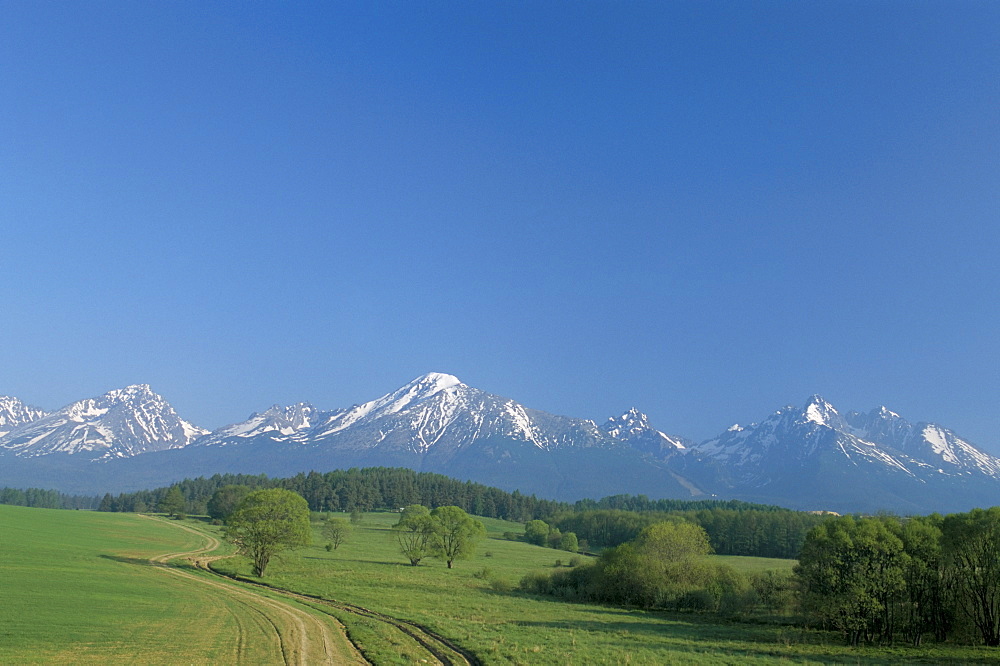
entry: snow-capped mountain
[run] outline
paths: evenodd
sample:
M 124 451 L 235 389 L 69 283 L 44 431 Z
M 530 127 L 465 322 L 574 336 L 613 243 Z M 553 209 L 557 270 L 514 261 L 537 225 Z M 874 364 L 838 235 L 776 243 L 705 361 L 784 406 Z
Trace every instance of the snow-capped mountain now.
M 231 461 L 245 469 L 250 459 L 296 461 L 297 466 L 318 469 L 358 466 L 400 466 L 476 480 L 506 488 L 570 499 L 619 492 L 621 479 L 629 477 L 637 490 L 648 494 L 679 493 L 682 497 L 701 494 L 695 486 L 683 487 L 673 475 L 666 474 L 658 460 L 647 459 L 645 448 L 664 459 L 661 443 L 677 451 L 674 441 L 652 428 L 645 416 L 635 412 L 624 415 L 616 427 L 605 431 L 590 420 L 549 414 L 469 386 L 450 374 L 428 373 L 379 398 L 344 409 L 325 412 L 310 411 L 296 420 L 274 420 L 287 413 L 276 407 L 243 423 L 225 427 L 196 442 L 189 455 L 206 456 L 196 450 L 224 447 L 232 453 Z M 300 406 L 285 408 L 299 414 Z M 273 472 L 274 463 L 262 471 Z
M 309 431 L 322 414 L 318 409 L 308 403 L 298 403 L 285 407 L 275 405 L 261 413 L 254 413 L 244 422 L 227 426 L 198 439 L 197 443 L 204 446 L 223 445 L 261 436 L 271 436 L 275 438 L 292 438 L 299 434 Z
M 13 428 L 0 439 L 0 450 L 21 457 L 35 457 L 58 453 L 70 454 L 95 459 L 126 458 L 149 452 L 183 447 L 208 432 L 184 421 L 162 397 L 152 392 L 148 385 L 135 385 L 111 391 L 102 396 L 75 402 L 53 413 L 42 416 Z
M 853 411 L 845 415 L 846 422 L 859 437 L 885 447 L 897 450 L 923 464 L 938 474 L 951 475 L 982 475 L 1000 479 L 1000 459 L 982 451 L 950 430 L 936 424 L 923 422 L 912 424 L 883 406 L 865 414 Z
M 226 427 L 199 441 L 199 445 L 235 444 L 237 439 L 259 439 L 262 435 L 275 441 L 290 441 L 314 447 L 330 447 L 347 450 L 393 452 L 420 455 L 462 449 L 477 441 L 496 437 L 527 443 L 544 451 L 563 446 L 590 446 L 608 443 L 592 421 L 557 416 L 526 408 L 509 399 L 498 397 L 463 384 L 455 376 L 439 373 L 430 373 L 414 380 L 393 392 L 371 401 L 340 410 L 321 413 L 310 406 L 274 407 L 263 415 L 255 415 L 246 422 Z M 277 413 L 282 416 L 279 428 L 274 417 Z M 296 419 L 287 418 L 288 413 L 295 413 Z
M 658 459 L 665 460 L 684 452 L 691 443 L 683 438 L 669 435 L 656 429 L 651 425 L 647 416 L 633 407 L 619 417 L 610 417 L 607 422 L 600 426 L 600 430 L 609 437 L 625 444 L 631 448 L 641 452 L 649 454 Z
M 2 437 L 17 427 L 36 420 L 46 415 L 44 411 L 38 408 L 27 405 L 17 398 L 9 396 L 0 396 L 0 437 Z
M 102 492 L 157 487 L 188 477 L 233 472 L 279 476 L 364 466 L 409 467 L 555 499 L 574 500 L 626 493 L 679 498 L 704 497 L 734 498 L 802 508 L 853 511 L 888 509 L 906 513 L 959 510 L 995 504 L 1000 494 L 1000 461 L 939 424 L 909 422 L 883 406 L 868 413 L 842 412 L 817 395 L 802 407 L 783 407 L 758 423 L 736 427 L 700 444 L 658 430 L 635 408 L 598 425 L 592 420 L 550 414 L 464 384 L 451 374 L 430 373 L 378 398 L 343 409 L 324 411 L 306 403 L 270 408 L 210 433 L 181 419 L 170 405 L 145 385 L 131 386 L 48 413 L 13 398 L 0 398 L 0 485 L 57 487 L 75 492 Z
M 801 408 L 790 406 L 778 410 L 761 422 L 745 426 L 735 425 L 719 436 L 691 447 L 705 465 L 700 469 L 685 470 L 717 492 L 763 501 L 853 511 L 880 507 L 903 511 L 925 509 L 949 493 L 960 502 L 990 486 L 1000 491 L 1000 460 L 981 451 L 944 428 L 931 424 L 912 425 L 884 407 L 863 415 L 853 411 L 844 416 L 820 396 L 814 396 Z

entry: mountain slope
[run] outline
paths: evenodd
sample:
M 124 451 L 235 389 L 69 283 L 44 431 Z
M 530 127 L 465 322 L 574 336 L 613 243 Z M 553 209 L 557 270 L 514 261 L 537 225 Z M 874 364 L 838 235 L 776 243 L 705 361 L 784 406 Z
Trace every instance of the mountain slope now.
M 869 511 L 879 508 L 905 512 L 918 512 L 979 504 L 1000 488 L 1000 460 L 981 451 L 941 427 L 928 424 L 912 426 L 884 407 L 865 415 L 852 412 L 845 417 L 819 396 L 813 396 L 803 408 L 784 407 L 757 425 L 735 426 L 719 436 L 691 448 L 701 457 L 702 465 L 684 468 L 688 474 L 721 494 L 730 494 L 740 498 L 780 503 L 801 508 L 820 508 L 841 511 Z
M 184 447 L 207 432 L 184 421 L 162 397 L 152 392 L 148 385 L 135 385 L 112 391 L 100 397 L 78 401 L 59 410 L 15 427 L 0 438 L 0 451 L 20 457 L 36 457 L 54 454 L 78 455 L 83 458 L 104 460 L 131 457 L 148 452 Z
M 631 478 L 630 483 L 641 492 L 656 496 L 689 496 L 702 494 L 693 484 L 683 485 L 658 462 L 647 459 L 624 440 L 600 429 L 593 421 L 553 415 L 465 385 L 452 375 L 431 372 L 410 382 L 399 389 L 374 400 L 337 411 L 313 413 L 296 428 L 260 430 L 255 416 L 245 423 L 226 427 L 200 440 L 185 455 L 206 457 L 195 449 L 218 447 L 240 449 L 239 463 L 244 469 L 249 460 L 274 460 L 280 455 L 282 463 L 321 469 L 357 466 L 400 466 L 423 471 L 431 471 L 560 499 L 576 499 L 621 491 L 621 478 Z M 617 470 L 612 477 L 598 471 Z
M 27 405 L 17 398 L 9 396 L 0 396 L 0 439 L 15 428 L 43 417 L 47 414 L 42 409 Z
M 886 408 L 844 414 L 817 395 L 801 407 L 782 407 L 759 423 L 733 427 L 709 441 L 696 443 L 656 430 L 645 415 L 634 408 L 603 423 L 546 413 L 466 385 L 451 375 L 430 372 L 379 398 L 344 409 L 324 411 L 306 403 L 273 407 L 210 434 L 182 420 L 165 400 L 141 384 L 72 404 L 50 415 L 10 397 L 0 400 L 0 485 L 54 487 L 73 492 L 109 492 L 159 486 L 187 477 L 233 472 L 284 476 L 362 466 L 394 466 L 435 472 L 553 499 L 573 500 L 619 494 L 644 494 L 654 498 L 719 497 L 842 512 L 886 509 L 906 513 L 945 512 L 995 504 L 1000 494 L 1000 461 L 939 424 L 909 422 Z

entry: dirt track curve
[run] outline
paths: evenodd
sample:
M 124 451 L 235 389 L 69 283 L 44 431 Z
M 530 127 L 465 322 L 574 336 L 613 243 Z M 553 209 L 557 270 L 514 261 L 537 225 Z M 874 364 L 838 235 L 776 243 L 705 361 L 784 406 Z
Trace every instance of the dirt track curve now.
M 220 546 L 219 540 L 202 532 L 180 524 L 167 522 L 175 527 L 194 533 L 205 540 L 205 546 L 190 551 L 169 553 L 153 557 L 150 561 L 166 573 L 182 577 L 195 583 L 215 588 L 222 597 L 240 607 L 241 613 L 233 613 L 235 622 L 239 629 L 237 639 L 233 646 L 233 663 L 260 663 L 261 653 L 251 651 L 247 642 L 250 627 L 246 627 L 248 615 L 259 631 L 269 636 L 272 654 L 269 663 L 281 663 L 291 666 L 315 664 L 369 664 L 347 637 L 343 626 L 331 615 L 311 613 L 296 605 L 289 604 L 244 587 L 208 578 L 166 564 L 171 560 L 183 557 L 188 559 L 200 568 L 207 568 L 207 562 L 219 557 L 203 557 Z
M 482 663 L 475 655 L 421 625 L 389 616 L 355 605 L 288 591 L 238 577 L 229 576 L 213 569 L 210 563 L 228 556 L 207 555 L 220 546 L 219 540 L 198 530 L 172 522 L 167 523 L 196 534 L 208 542 L 201 548 L 185 552 L 161 555 L 150 561 L 170 572 L 215 587 L 235 600 L 266 616 L 278 637 L 284 664 L 369 664 L 358 649 L 350 641 L 342 624 L 323 609 L 335 609 L 387 624 L 411 638 L 427 652 L 430 662 L 449 666 L 478 666 Z M 215 575 L 222 580 L 213 580 L 179 569 L 165 566 L 168 561 L 183 556 L 197 568 Z M 270 595 L 278 595 L 307 605 L 323 615 L 319 618 L 296 605 L 286 604 Z M 242 645 L 236 647 L 237 662 L 241 661 Z M 240 643 L 244 640 L 241 630 Z M 247 586 L 261 590 L 257 592 Z

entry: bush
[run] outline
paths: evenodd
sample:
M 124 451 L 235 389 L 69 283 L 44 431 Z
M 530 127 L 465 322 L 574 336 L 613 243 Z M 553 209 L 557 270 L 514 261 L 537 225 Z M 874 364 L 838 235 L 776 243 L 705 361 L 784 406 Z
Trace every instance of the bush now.
M 519 590 L 532 594 L 544 595 L 551 594 L 552 588 L 552 582 L 550 576 L 542 572 L 534 572 L 524 575 L 519 584 Z
M 578 552 L 579 548 L 578 540 L 576 534 L 572 532 L 567 532 L 562 534 L 559 543 L 559 548 L 562 550 L 573 553 Z
M 495 592 L 500 593 L 509 593 L 513 590 L 513 586 L 508 582 L 506 580 L 494 578 L 489 581 L 490 589 Z
M 750 578 L 749 582 L 755 594 L 757 602 L 762 609 L 776 613 L 786 613 L 792 610 L 796 601 L 795 596 L 794 580 L 793 575 L 774 571 L 765 571 L 767 572 L 753 574 Z

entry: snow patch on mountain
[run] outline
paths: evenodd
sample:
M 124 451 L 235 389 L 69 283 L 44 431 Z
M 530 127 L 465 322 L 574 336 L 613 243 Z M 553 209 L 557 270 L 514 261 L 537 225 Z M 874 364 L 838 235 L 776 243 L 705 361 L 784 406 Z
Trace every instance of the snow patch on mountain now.
M 0 396 L 0 437 L 2 437 L 17 427 L 36 420 L 46 415 L 45 411 L 39 408 L 27 405 L 17 398 L 10 396 Z
M 150 451 L 184 447 L 208 432 L 181 419 L 167 402 L 147 385 L 141 384 L 111 391 L 100 397 L 78 401 L 60 410 L 14 428 L 0 439 L 0 448 L 23 457 L 32 457 L 56 453 L 81 454 L 98 459 L 124 458 Z

